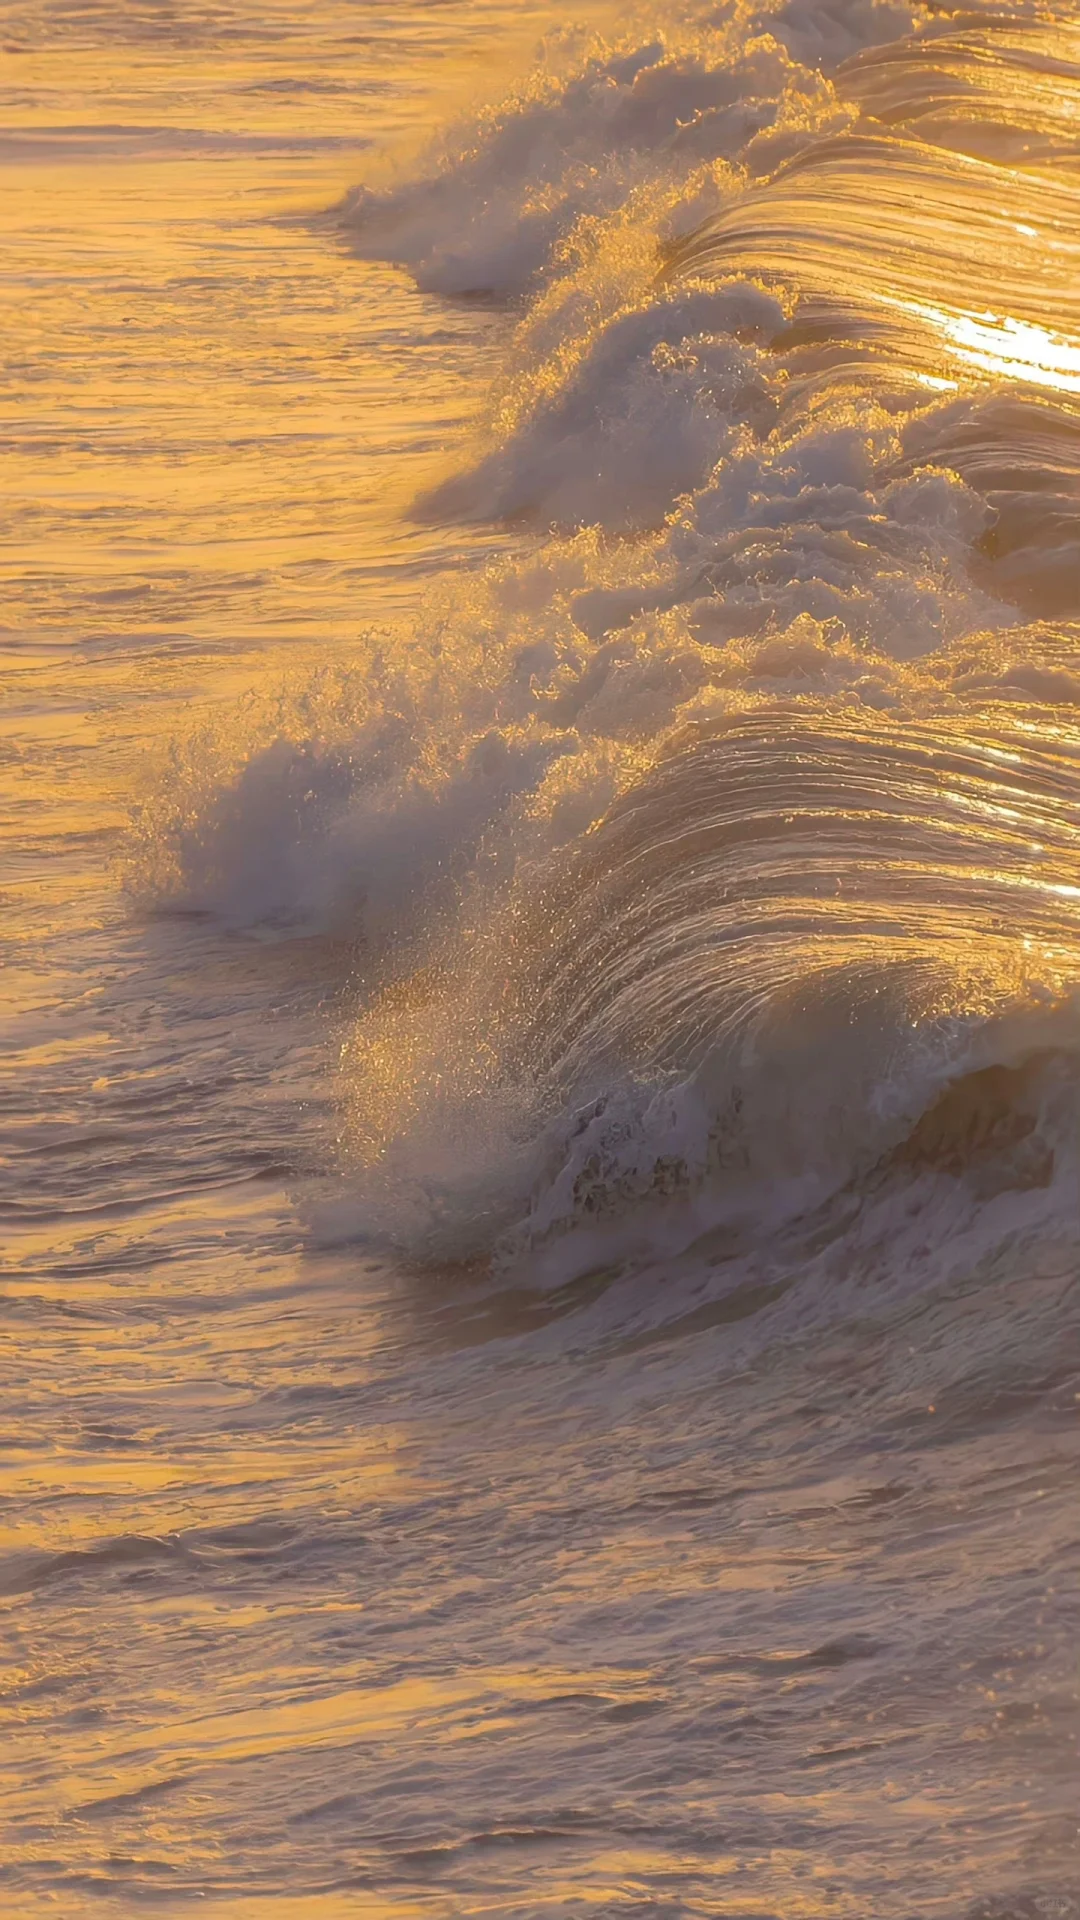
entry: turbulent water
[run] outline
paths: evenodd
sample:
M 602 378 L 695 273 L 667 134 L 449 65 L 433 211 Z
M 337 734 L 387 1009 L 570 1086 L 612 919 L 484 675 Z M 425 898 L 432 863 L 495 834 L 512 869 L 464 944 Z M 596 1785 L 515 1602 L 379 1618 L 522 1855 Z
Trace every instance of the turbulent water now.
M 628 9 L 490 0 L 212 0 L 202 8 L 12 0 L 0 9 L 4 360 L 4 1038 L 1 1913 L 215 1912 L 236 1916 L 714 1915 L 736 1920 L 1026 1920 L 1079 1913 L 1076 1463 L 1080 1364 L 1080 23 L 1073 0 L 649 0 Z

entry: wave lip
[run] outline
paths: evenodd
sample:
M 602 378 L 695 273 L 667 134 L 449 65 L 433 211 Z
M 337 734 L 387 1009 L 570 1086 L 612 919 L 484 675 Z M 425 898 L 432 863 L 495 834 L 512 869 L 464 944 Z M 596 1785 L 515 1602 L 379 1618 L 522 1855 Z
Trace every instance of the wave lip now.
M 858 105 L 863 115 L 889 128 L 902 128 L 937 146 L 1012 165 L 1062 168 L 1080 165 L 1080 31 L 1063 8 L 1056 23 L 1007 16 L 989 26 L 970 19 L 958 26 L 946 18 L 936 31 L 861 50 L 840 66 L 835 80 L 843 99 Z

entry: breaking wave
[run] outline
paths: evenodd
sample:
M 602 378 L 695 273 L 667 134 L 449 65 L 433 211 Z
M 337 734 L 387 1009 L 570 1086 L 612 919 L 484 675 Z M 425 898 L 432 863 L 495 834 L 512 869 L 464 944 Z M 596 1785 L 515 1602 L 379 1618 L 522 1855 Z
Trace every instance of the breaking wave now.
M 475 442 L 415 511 L 534 528 L 525 554 L 439 588 L 410 632 L 370 634 L 361 658 L 184 745 L 140 825 L 137 883 L 158 902 L 352 940 L 367 994 L 344 1058 L 351 1177 L 364 1230 L 431 1259 L 507 1253 L 559 1276 L 600 1257 L 773 1227 L 875 1184 L 959 1178 L 971 1194 L 1056 1196 L 1075 1158 L 1080 866 L 1080 29 L 1063 7 L 735 4 L 641 9 L 614 40 L 556 37 L 519 91 L 386 184 L 356 190 L 337 213 L 357 252 L 398 262 L 439 295 L 496 297 L 514 310 L 506 356 Z

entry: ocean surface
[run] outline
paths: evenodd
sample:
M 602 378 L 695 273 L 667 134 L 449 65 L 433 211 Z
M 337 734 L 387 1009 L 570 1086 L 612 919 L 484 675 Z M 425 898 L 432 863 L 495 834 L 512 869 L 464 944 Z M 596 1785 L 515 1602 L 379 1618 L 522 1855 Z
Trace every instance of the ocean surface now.
M 0 1095 L 0 1916 L 221 1913 L 238 1919 L 1061 1920 L 1080 1915 L 1080 1310 L 1080 17 L 1074 0 L 579 0 L 4 0 L 0 7 L 0 875 L 4 1057 Z

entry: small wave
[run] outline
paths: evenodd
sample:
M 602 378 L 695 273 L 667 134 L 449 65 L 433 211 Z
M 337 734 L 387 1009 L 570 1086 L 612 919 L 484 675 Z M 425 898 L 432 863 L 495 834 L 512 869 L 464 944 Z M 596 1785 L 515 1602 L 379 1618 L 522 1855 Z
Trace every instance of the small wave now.
M 89 1548 L 55 1552 L 43 1550 L 10 1555 L 0 1565 L 0 1594 L 15 1595 L 35 1592 L 58 1581 L 99 1581 L 116 1575 L 123 1578 L 129 1569 L 157 1568 L 171 1571 L 179 1567 L 186 1571 L 198 1565 L 197 1559 L 179 1538 L 123 1534 L 112 1540 Z

